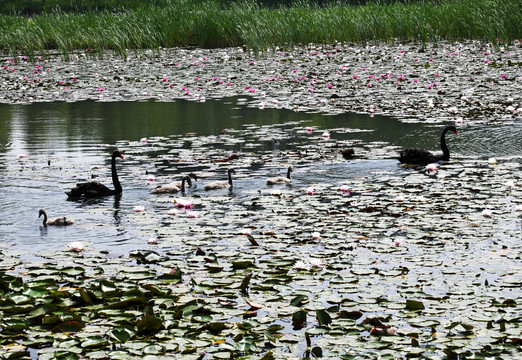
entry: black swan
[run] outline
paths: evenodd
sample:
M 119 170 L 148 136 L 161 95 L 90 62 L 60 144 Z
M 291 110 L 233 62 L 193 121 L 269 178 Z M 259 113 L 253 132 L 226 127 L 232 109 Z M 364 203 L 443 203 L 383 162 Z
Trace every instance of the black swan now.
M 289 183 L 291 182 L 291 178 L 292 166 L 289 166 L 287 171 L 287 175 L 286 177 L 278 176 L 280 177 L 268 178 L 267 181 L 267 185 L 273 185 Z
M 233 186 L 232 178 L 231 174 L 235 174 L 235 170 L 233 169 L 229 169 L 228 172 L 228 182 L 226 182 L 218 181 L 207 184 L 204 186 L 205 190 L 210 190 L 221 189 L 232 188 Z
M 190 177 L 190 173 L 189 176 L 183 176 L 181 181 L 176 181 L 163 185 L 159 186 L 154 189 L 152 189 L 150 193 L 155 194 L 172 193 L 176 193 L 180 191 L 183 193 L 185 192 L 185 182 L 187 182 L 189 188 L 192 184 Z
M 443 131 L 440 140 L 440 144 L 443 154 L 438 156 L 433 154 L 426 150 L 422 149 L 405 149 L 401 151 L 398 159 L 401 163 L 415 165 L 423 165 L 435 162 L 442 161 L 448 161 L 450 157 L 450 153 L 445 140 L 446 132 L 451 131 L 458 135 L 457 130 L 455 126 L 446 126 Z
M 116 170 L 116 157 L 124 158 L 122 154 L 118 151 L 114 151 L 112 155 L 111 171 L 114 190 L 110 189 L 104 185 L 98 182 L 94 181 L 83 183 L 78 183 L 75 188 L 71 189 L 67 194 L 69 199 L 79 198 L 83 196 L 83 197 L 88 198 L 93 198 L 106 196 L 120 194 L 122 193 L 122 187 L 119 181 L 118 176 Z
M 43 221 L 43 226 L 65 226 L 74 224 L 74 221 L 65 217 L 48 218 L 46 211 L 44 209 L 40 209 L 39 212 L 39 217 L 44 216 Z

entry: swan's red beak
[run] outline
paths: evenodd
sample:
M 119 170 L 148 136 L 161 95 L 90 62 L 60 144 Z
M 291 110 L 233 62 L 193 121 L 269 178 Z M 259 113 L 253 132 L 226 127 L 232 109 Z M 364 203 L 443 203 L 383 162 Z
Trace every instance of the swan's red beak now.
M 455 129 L 455 134 L 458 135 L 458 131 L 456 130 Z
M 125 159 L 121 153 L 120 156 L 124 161 Z

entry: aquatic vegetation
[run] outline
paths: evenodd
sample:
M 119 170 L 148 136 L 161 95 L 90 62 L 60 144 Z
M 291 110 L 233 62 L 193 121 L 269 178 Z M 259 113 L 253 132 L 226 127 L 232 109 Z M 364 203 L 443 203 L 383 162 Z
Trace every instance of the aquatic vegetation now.
M 130 159 L 121 176 L 132 190 L 145 187 L 144 180 L 128 169 L 152 164 L 158 180 L 172 176 L 170 164 L 164 160 L 174 151 L 184 164 L 177 163 L 177 174 L 189 173 L 196 162 L 202 181 L 224 174 L 231 165 L 239 170 L 232 193 L 208 192 L 196 186 L 190 199 L 152 195 L 145 189 L 140 193 L 148 211 L 133 214 L 134 202 L 130 200 L 118 208 L 121 217 L 137 221 L 134 235 L 140 249 L 116 257 L 112 249 L 76 246 L 77 251 L 42 251 L 37 259 L 23 261 L 6 249 L 0 262 L 0 338 L 6 346 L 4 356 L 25 356 L 33 348 L 41 359 L 82 356 L 91 358 L 158 357 L 199 357 L 203 351 L 211 357 L 301 357 L 308 349 L 329 358 L 374 358 L 385 351 L 390 357 L 415 356 L 444 359 L 450 356 L 514 356 L 519 352 L 520 274 L 520 201 L 522 193 L 519 157 L 498 156 L 494 167 L 485 159 L 455 155 L 452 162 L 437 165 L 447 175 L 443 180 L 426 173 L 424 168 L 401 168 L 396 160 L 379 160 L 390 164 L 382 171 L 371 165 L 365 174 L 353 175 L 359 165 L 398 154 L 398 147 L 391 148 L 384 142 L 340 141 L 361 156 L 356 160 L 345 160 L 333 140 L 325 141 L 320 133 L 310 136 L 302 123 L 259 126 L 250 124 L 237 129 L 227 128 L 224 135 L 174 135 L 167 137 L 148 137 L 147 149 L 141 142 L 122 139 L 116 144 Z M 294 170 L 293 184 L 274 194 L 265 183 L 266 175 L 280 170 L 291 162 Z M 264 147 L 276 137 L 290 146 L 285 151 Z M 232 146 L 225 143 L 242 147 L 229 161 Z M 341 129 L 323 129 L 339 136 Z M 306 194 L 307 187 L 313 187 L 314 196 Z
M 56 11 L 33 16 L 29 19 L 19 15 L 0 15 L 0 24 L 3 31 L 0 35 L 0 48 L 14 54 L 25 54 L 33 58 L 36 52 L 43 54 L 50 49 L 56 49 L 68 57 L 75 50 L 87 51 L 91 55 L 98 56 L 108 49 L 114 50 L 119 56 L 128 57 L 128 50 L 152 49 L 159 53 L 159 47 L 194 46 L 209 48 L 243 46 L 261 52 L 280 46 L 289 47 L 300 44 L 317 43 L 384 41 L 402 41 L 435 42 L 442 40 L 485 40 L 497 46 L 522 38 L 522 33 L 518 25 L 522 16 L 518 0 L 510 0 L 439 2 L 424 1 L 403 3 L 395 2 L 386 3 L 368 2 L 362 6 L 352 6 L 337 2 L 331 2 L 321 7 L 306 1 L 296 2 L 290 7 L 263 7 L 252 1 L 233 2 L 173 0 L 161 5 L 130 7 L 115 14 L 112 10 L 79 13 Z M 496 44 L 499 38 L 503 44 Z
M 0 89 L 0 102 L 15 103 L 92 100 L 97 101 L 123 101 L 155 99 L 162 102 L 180 99 L 199 101 L 240 95 L 251 107 L 266 109 L 291 109 L 297 112 L 320 112 L 334 114 L 351 112 L 399 117 L 407 121 L 449 121 L 459 125 L 468 125 L 479 122 L 514 120 L 522 115 L 522 79 L 517 71 L 517 64 L 522 63 L 522 48 L 519 43 L 509 44 L 495 55 L 495 62 L 485 66 L 480 58 L 485 50 L 491 51 L 491 45 L 481 42 L 454 43 L 440 42 L 423 46 L 417 43 L 360 45 L 340 43 L 325 45 L 312 44 L 296 47 L 289 51 L 269 52 L 258 58 L 242 48 L 208 49 L 162 49 L 160 58 L 151 51 L 140 54 L 129 54 L 126 61 L 116 56 L 99 59 L 82 53 L 72 56 L 71 61 L 65 61 L 59 56 L 38 59 L 33 63 L 23 56 L 7 59 L 0 70 L 3 85 Z M 35 75 L 33 71 L 40 65 L 53 71 Z M 309 134 L 314 135 L 314 126 L 304 125 Z M 433 73 L 438 74 L 437 86 L 433 87 Z M 300 71 L 298 79 L 293 71 L 297 65 Z M 315 90 L 310 94 L 308 90 L 311 81 Z M 16 61 L 16 72 L 10 71 Z M 511 105 L 515 111 L 505 111 Z M 162 80 L 168 78 L 168 85 Z M 260 90 L 249 92 L 252 88 Z

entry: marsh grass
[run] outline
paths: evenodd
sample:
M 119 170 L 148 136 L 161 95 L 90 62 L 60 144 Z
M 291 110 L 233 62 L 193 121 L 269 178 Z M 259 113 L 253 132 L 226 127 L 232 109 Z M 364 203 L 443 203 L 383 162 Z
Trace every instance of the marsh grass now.
M 496 44 L 496 38 L 506 43 L 522 37 L 522 10 L 519 0 L 494 0 L 478 1 L 474 0 L 400 3 L 381 3 L 369 2 L 362 6 L 353 6 L 334 3 L 320 7 L 306 1 L 297 2 L 291 7 L 263 7 L 252 1 L 232 2 L 225 6 L 223 2 L 205 1 L 171 0 L 160 6 L 153 3 L 137 8 L 123 9 L 119 12 L 103 11 L 76 13 L 57 11 L 34 16 L 0 15 L 0 48 L 6 53 L 32 56 L 36 53 L 45 54 L 48 50 L 56 49 L 66 56 L 76 50 L 95 49 L 97 54 L 103 54 L 103 50 L 110 49 L 125 58 L 128 50 L 155 49 L 161 47 L 196 46 L 205 48 L 242 46 L 259 51 L 277 46 L 290 46 L 298 44 L 343 42 L 404 41 L 436 42 L 440 40 L 460 40 L 473 39 L 486 40 Z

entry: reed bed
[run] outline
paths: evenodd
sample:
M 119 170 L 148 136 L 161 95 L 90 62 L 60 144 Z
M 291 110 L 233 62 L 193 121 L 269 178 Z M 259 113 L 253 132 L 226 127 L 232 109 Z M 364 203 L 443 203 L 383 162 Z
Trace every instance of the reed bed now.
M 252 1 L 232 2 L 226 5 L 221 2 L 207 1 L 171 0 L 160 6 L 154 4 L 120 11 L 102 11 L 78 13 L 55 11 L 34 16 L 0 15 L 0 47 L 5 53 L 26 55 L 45 54 L 52 49 L 58 50 L 67 57 L 71 52 L 90 49 L 93 53 L 102 54 L 107 48 L 126 58 L 128 50 L 155 49 L 162 47 L 193 46 L 208 48 L 242 46 L 259 51 L 277 46 L 292 46 L 297 44 L 345 42 L 403 41 L 435 42 L 442 40 L 485 40 L 497 44 L 498 40 L 507 43 L 522 37 L 522 10 L 519 0 L 475 0 L 398 3 L 379 3 L 369 2 L 364 5 L 353 6 L 334 3 L 320 7 L 306 1 L 296 3 L 291 7 L 263 7 Z

